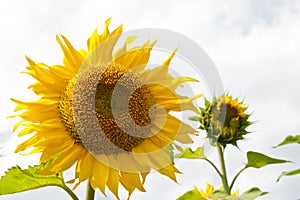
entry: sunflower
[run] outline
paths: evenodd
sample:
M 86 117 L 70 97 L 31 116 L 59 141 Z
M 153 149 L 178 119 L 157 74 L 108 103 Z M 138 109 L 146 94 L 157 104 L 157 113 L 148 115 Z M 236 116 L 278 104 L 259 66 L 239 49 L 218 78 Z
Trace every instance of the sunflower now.
M 221 200 L 220 198 L 216 198 L 212 197 L 213 195 L 214 190 L 215 192 L 214 186 L 208 183 L 206 183 L 206 186 L 205 191 L 201 189 L 200 190 L 200 194 L 202 198 L 209 200 Z M 237 190 L 233 192 L 229 195 L 232 196 L 238 196 L 239 190 Z M 221 185 L 220 190 L 220 191 L 224 191 L 224 189 Z
M 201 124 L 200 129 L 207 130 L 207 137 L 210 139 L 212 144 L 217 142 L 223 146 L 226 146 L 226 144 L 230 144 L 237 145 L 236 142 L 245 138 L 243 136 L 249 133 L 246 128 L 253 123 L 248 120 L 251 115 L 244 113 L 247 109 L 243 102 L 239 102 L 237 98 L 234 100 L 232 96 L 225 94 L 218 98 L 214 98 L 212 102 L 205 100 L 205 108 L 200 108 L 201 112 L 199 120 Z
M 206 187 L 204 192 L 201 188 L 200 191 L 201 198 L 202 196 L 204 199 L 208 199 L 210 197 L 214 190 L 214 186 L 208 183 L 206 183 Z M 214 197 L 212 200 L 216 200 Z
M 12 99 L 17 105 L 15 113 L 23 119 L 14 126 L 14 132 L 21 125 L 20 137 L 31 133 L 31 137 L 16 148 L 16 152 L 21 152 L 29 149 L 31 153 L 41 152 L 40 163 L 52 160 L 51 164 L 39 173 L 52 174 L 63 172 L 75 164 L 75 186 L 88 179 L 93 189 L 99 189 L 104 195 L 106 187 L 118 198 L 118 188 L 121 183 L 130 195 L 135 189 L 145 191 L 143 185 L 149 172 L 154 170 L 176 181 L 175 173 L 181 173 L 174 165 L 166 149 L 171 145 L 176 145 L 192 143 L 190 136 L 195 130 L 169 113 L 173 111 L 191 110 L 197 112 L 192 101 L 200 95 L 190 98 L 178 95 L 175 90 L 186 82 L 197 80 L 187 77 L 173 77 L 168 71 L 169 65 L 176 52 L 176 50 L 160 65 L 154 68 L 146 67 L 152 49 L 156 42 L 146 41 L 143 45 L 131 48 L 126 47 L 136 38 L 131 36 L 127 38 L 123 45 L 115 50 L 114 49 L 122 33 L 122 25 L 110 32 L 108 28 L 111 19 L 107 19 L 105 27 L 101 35 L 96 29 L 87 41 L 87 50 L 76 50 L 64 35 L 57 36 L 56 38 L 64 54 L 63 65 L 47 65 L 43 63 L 37 63 L 27 57 L 28 65 L 26 73 L 38 81 L 28 87 L 40 98 L 36 101 L 28 102 Z

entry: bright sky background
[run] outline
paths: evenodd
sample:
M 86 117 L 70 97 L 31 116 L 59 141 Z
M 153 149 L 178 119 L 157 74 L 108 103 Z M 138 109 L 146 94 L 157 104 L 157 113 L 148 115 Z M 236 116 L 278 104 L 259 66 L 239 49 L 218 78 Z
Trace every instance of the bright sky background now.
M 236 187 L 242 192 L 253 186 L 257 186 L 270 194 L 259 199 L 264 200 L 270 199 L 275 200 L 300 198 L 300 176 L 284 177 L 279 183 L 275 183 L 280 172 L 300 168 L 299 145 L 292 145 L 275 149 L 271 148 L 280 142 L 289 134 L 295 134 L 300 132 L 300 95 L 299 91 L 300 77 L 299 55 L 300 49 L 300 1 L 286 0 L 230 0 L 226 1 L 218 0 L 199 1 L 195 0 L 154 0 L 150 1 L 132 0 L 127 1 L 71 0 L 61 1 L 12 0 L 1 1 L 0 12 L 0 110 L 0 132 L 9 134 L 14 120 L 8 120 L 5 116 L 12 115 L 14 106 L 8 98 L 14 97 L 23 100 L 30 99 L 32 94 L 25 89 L 32 80 L 27 76 L 19 73 L 26 67 L 25 54 L 37 61 L 41 61 L 50 64 L 61 63 L 62 53 L 55 39 L 55 35 L 59 33 L 66 35 L 76 48 L 83 48 L 87 38 L 97 26 L 101 31 L 106 18 L 113 16 L 111 28 L 123 23 L 125 31 L 141 28 L 160 28 L 169 29 L 180 33 L 190 38 L 199 44 L 207 53 L 215 64 L 223 81 L 224 88 L 232 94 L 241 97 L 249 106 L 249 111 L 254 112 L 252 120 L 257 122 L 250 130 L 254 132 L 249 135 L 247 142 L 240 142 L 240 149 L 229 148 L 225 158 L 229 161 L 228 171 L 230 177 L 246 162 L 245 152 L 253 150 L 265 153 L 271 156 L 295 161 L 293 164 L 288 164 L 269 166 L 258 170 L 250 169 L 240 176 L 236 183 Z M 185 174 L 178 176 L 179 185 L 156 173 L 151 173 L 146 182 L 145 186 L 147 193 L 136 192 L 132 195 L 132 199 L 163 199 L 172 200 L 189 190 L 195 185 L 199 188 L 204 188 L 206 182 L 210 182 L 217 187 L 221 185 L 215 174 L 207 164 L 199 160 L 185 161 L 181 160 L 175 165 Z M 24 199 L 69 199 L 63 190 L 55 188 L 47 188 L 34 191 L 0 197 L 1 200 Z M 36 157 L 22 157 L 11 154 L 13 141 L 9 147 L 2 150 L 9 154 L 0 159 L 0 174 L 2 175 L 8 167 L 17 164 L 24 166 L 37 163 Z M 76 192 L 83 199 L 85 186 L 83 183 Z M 98 192 L 96 199 L 105 199 Z M 209 156 L 215 157 L 214 150 Z M 1 136 L 2 140 L 7 137 Z

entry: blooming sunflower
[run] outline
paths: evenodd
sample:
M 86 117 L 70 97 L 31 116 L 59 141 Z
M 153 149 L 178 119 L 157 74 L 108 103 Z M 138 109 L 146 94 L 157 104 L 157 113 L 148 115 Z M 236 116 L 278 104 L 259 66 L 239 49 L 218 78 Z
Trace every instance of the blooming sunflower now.
M 237 98 L 233 100 L 233 97 L 226 94 L 218 98 L 214 98 L 212 102 L 205 100 L 205 107 L 199 109 L 201 110 L 200 119 L 199 119 L 201 124 L 200 129 L 207 130 L 207 136 L 211 141 L 212 145 L 216 142 L 220 143 L 222 146 L 226 146 L 226 144 L 230 144 L 237 145 L 236 141 L 244 139 L 244 135 L 248 134 L 247 127 L 253 123 L 248 120 L 251 115 L 244 113 L 247 109 L 243 102 L 239 102 Z
M 175 173 L 181 173 L 173 164 L 171 159 L 166 150 L 169 145 L 186 144 L 192 142 L 189 134 L 196 131 L 168 112 L 175 111 L 191 110 L 197 112 L 191 101 L 201 95 L 190 98 L 178 95 L 175 90 L 185 82 L 197 80 L 187 77 L 173 77 L 168 71 L 169 64 L 175 54 L 176 50 L 160 65 L 154 68 L 146 67 L 152 49 L 156 42 L 146 41 L 143 45 L 128 49 L 128 46 L 136 37 L 128 37 L 123 46 L 114 50 L 122 32 L 122 25 L 110 32 L 108 28 L 111 19 L 107 19 L 104 31 L 100 35 L 96 29 L 87 41 L 87 50 L 76 50 L 64 35 L 57 36 L 56 38 L 64 54 L 63 65 L 47 65 L 43 63 L 37 63 L 26 57 L 29 64 L 26 72 L 38 81 L 28 87 L 40 98 L 36 101 L 28 102 L 12 99 L 17 105 L 15 112 L 23 119 L 14 126 L 14 131 L 21 125 L 22 129 L 19 133 L 20 137 L 31 133 L 31 138 L 22 143 L 16 148 L 16 152 L 32 149 L 31 153 L 41 152 L 40 162 L 54 161 L 45 169 L 39 173 L 52 174 L 65 171 L 75 164 L 75 187 L 80 183 L 88 179 L 93 189 L 99 189 L 104 195 L 106 186 L 118 199 L 118 189 L 120 182 L 130 195 L 136 188 L 141 191 L 145 191 L 143 184 L 148 173 L 153 169 L 166 176 L 176 181 Z

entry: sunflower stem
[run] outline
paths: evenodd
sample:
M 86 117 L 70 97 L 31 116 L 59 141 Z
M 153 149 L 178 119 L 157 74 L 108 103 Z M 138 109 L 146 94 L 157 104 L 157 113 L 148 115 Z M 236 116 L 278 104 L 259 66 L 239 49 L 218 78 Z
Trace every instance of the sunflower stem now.
M 230 191 L 229 189 L 227 176 L 225 164 L 224 155 L 224 149 L 221 145 L 221 143 L 220 145 L 218 142 L 217 147 L 220 163 L 222 175 L 222 181 L 225 192 L 229 195 L 230 195 Z
M 214 163 L 210 160 L 208 158 L 204 158 L 204 160 L 206 160 L 216 171 L 220 177 L 221 178 L 222 178 L 222 174 Z
M 90 181 L 88 181 L 87 186 L 86 200 L 94 200 L 95 195 L 95 191 L 92 187 L 90 183 Z
M 67 192 L 72 199 L 73 200 L 79 200 L 79 199 L 71 189 L 65 185 L 62 187 L 61 188 L 63 189 Z
M 68 194 L 72 199 L 73 200 L 79 200 L 79 199 L 73 191 L 66 185 L 64 181 L 63 181 L 62 185 L 53 185 L 59 187 L 66 191 Z M 63 175 L 62 173 L 59 173 L 59 177 L 60 176 L 62 180 L 64 180 Z
M 236 175 L 232 181 L 232 183 L 231 183 L 229 188 L 229 192 L 231 192 L 232 189 L 236 180 L 241 173 L 246 169 L 249 168 L 245 166 L 245 167 L 242 168 Z

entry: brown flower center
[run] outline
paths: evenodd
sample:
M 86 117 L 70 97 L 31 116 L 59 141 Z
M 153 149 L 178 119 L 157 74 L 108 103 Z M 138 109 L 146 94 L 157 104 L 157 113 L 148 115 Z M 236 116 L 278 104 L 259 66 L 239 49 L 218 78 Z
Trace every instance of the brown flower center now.
M 151 120 L 150 107 L 154 105 L 154 99 L 148 87 L 144 84 L 139 75 L 118 64 L 104 64 L 97 67 L 91 67 L 84 70 L 68 82 L 64 93 L 59 101 L 59 109 L 62 122 L 75 141 L 75 143 L 83 144 L 87 149 L 95 154 L 101 154 L 118 153 L 125 150 L 130 152 L 133 148 L 142 142 L 145 138 L 150 136 L 151 132 L 150 128 Z

